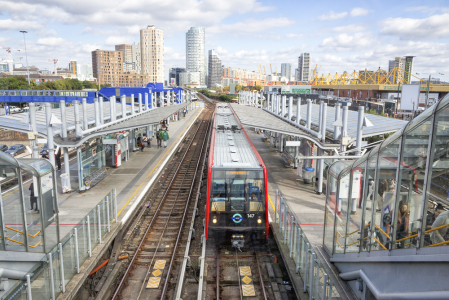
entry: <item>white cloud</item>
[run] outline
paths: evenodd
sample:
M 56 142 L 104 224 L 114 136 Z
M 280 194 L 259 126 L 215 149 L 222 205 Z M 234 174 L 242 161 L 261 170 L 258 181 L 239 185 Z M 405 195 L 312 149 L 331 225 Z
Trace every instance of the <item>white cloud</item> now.
M 128 36 L 109 36 L 105 41 L 105 45 L 114 46 L 114 45 L 123 44 L 131 44 L 133 39 L 131 38 L 133 37 L 126 35 Z
M 41 29 L 44 25 L 40 23 L 35 21 L 22 20 L 8 19 L 3 19 L 5 20 L 0 20 L 0 31 L 3 30 L 28 30 Z
M 300 38 L 304 37 L 304 34 L 290 33 L 288 34 L 286 34 L 284 35 L 288 38 Z
M 335 20 L 340 19 L 347 17 L 355 17 L 362 16 L 366 15 L 372 11 L 362 8 L 358 7 L 353 9 L 348 13 L 349 12 L 344 12 L 338 13 L 331 11 L 327 14 L 320 15 L 317 19 L 325 21 L 331 20 Z
M 339 48 L 352 49 L 357 49 L 364 48 L 371 45 L 375 42 L 375 38 L 373 37 L 371 33 L 364 32 L 360 32 L 353 35 L 349 35 L 345 33 L 337 35 L 333 37 L 325 38 L 320 45 L 320 47 L 326 47 L 333 48 L 336 50 L 342 50 Z
M 46 46 L 55 47 L 64 47 L 65 45 L 65 40 L 62 38 L 53 37 L 49 37 L 47 38 L 41 38 L 37 40 L 37 44 Z
M 422 19 L 400 18 L 389 18 L 381 22 L 382 28 L 380 32 L 384 35 L 391 35 L 400 37 L 402 39 L 415 40 L 422 39 L 449 38 L 449 13 L 443 14 L 435 15 Z
M 371 10 L 366 9 L 362 8 L 358 7 L 360 8 L 356 8 L 352 9 L 350 13 L 349 14 L 350 17 L 354 17 L 367 15 L 367 14 L 371 12 Z
M 369 28 L 368 27 L 366 24 L 350 24 L 350 25 L 334 27 L 331 29 L 333 32 L 342 33 L 349 33 L 360 32 L 365 30 Z
M 334 20 L 343 18 L 347 16 L 349 14 L 346 12 L 336 13 L 332 11 L 330 11 L 330 13 L 319 16 L 318 19 L 325 21 L 330 20 Z
M 216 26 L 208 28 L 208 32 L 214 33 L 225 32 L 228 34 L 239 35 L 243 35 L 249 33 L 256 33 L 265 32 L 261 37 L 265 36 L 268 31 L 272 29 L 277 28 L 287 27 L 296 24 L 294 20 L 283 17 L 278 18 L 269 18 L 254 20 L 256 19 L 247 19 L 240 22 L 229 24 L 225 24 L 220 26 Z

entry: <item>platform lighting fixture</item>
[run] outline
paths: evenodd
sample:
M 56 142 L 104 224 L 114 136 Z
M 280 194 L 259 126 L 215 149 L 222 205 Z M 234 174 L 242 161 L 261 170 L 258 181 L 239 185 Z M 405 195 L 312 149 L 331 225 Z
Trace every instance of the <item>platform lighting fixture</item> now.
M 27 69 L 28 83 L 30 86 L 30 76 L 28 64 L 27 57 L 27 52 L 26 45 L 25 34 L 29 32 L 22 30 L 24 31 L 20 31 L 22 34 L 23 32 L 24 42 L 25 49 L 26 59 Z

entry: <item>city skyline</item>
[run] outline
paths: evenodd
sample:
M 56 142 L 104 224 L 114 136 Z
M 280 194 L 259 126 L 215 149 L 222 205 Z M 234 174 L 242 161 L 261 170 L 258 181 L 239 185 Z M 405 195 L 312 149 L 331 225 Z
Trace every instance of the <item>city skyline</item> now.
M 139 40 L 139 32 L 149 22 L 164 31 L 165 80 L 169 69 L 175 67 L 186 67 L 185 32 L 192 26 L 205 27 L 206 35 L 205 52 L 214 48 L 224 64 L 256 71 L 259 64 L 268 68 L 270 63 L 280 68 L 281 63 L 291 63 L 294 67 L 301 52 L 309 52 L 312 56 L 312 71 L 317 63 L 323 74 L 364 69 L 376 70 L 379 66 L 387 71 L 389 59 L 409 55 L 415 56 L 413 73 L 429 73 L 448 81 L 449 75 L 441 67 L 449 64 L 449 33 L 447 29 L 449 24 L 449 11 L 447 1 L 432 2 L 430 6 L 421 6 L 419 2 L 401 1 L 394 3 L 381 2 L 360 4 L 356 2 L 313 4 L 305 11 L 295 1 L 285 1 L 281 5 L 271 1 L 257 1 L 253 0 L 210 3 L 193 0 L 185 2 L 171 1 L 174 11 L 168 17 L 160 4 L 155 3 L 151 11 L 138 1 L 134 3 L 123 3 L 110 11 L 103 11 L 100 6 L 106 4 L 101 1 L 96 2 L 88 11 L 69 4 L 52 1 L 30 3 L 23 1 L 1 1 L 3 13 L 0 17 L 0 46 L 12 47 L 12 56 L 17 59 L 25 55 L 17 49 L 23 49 L 23 40 L 19 30 L 27 30 L 27 47 L 29 64 L 52 70 L 52 63 L 47 59 L 59 58 L 58 66 L 65 66 L 72 58 L 83 64 L 90 63 L 90 52 L 96 49 L 114 50 L 115 45 L 132 43 Z M 8 55 L 5 50 L 0 57 L 6 59 Z M 240 6 L 239 13 L 235 13 L 235 5 Z M 113 12 L 119 15 L 112 17 Z

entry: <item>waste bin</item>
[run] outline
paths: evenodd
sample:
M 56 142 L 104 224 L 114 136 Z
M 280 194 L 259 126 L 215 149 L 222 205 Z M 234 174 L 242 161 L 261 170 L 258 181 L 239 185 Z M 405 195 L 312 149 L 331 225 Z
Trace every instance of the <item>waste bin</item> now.
M 63 193 L 66 193 L 71 191 L 71 187 L 69 175 L 70 174 L 64 173 L 63 172 L 60 176 L 61 180 L 61 185 Z
M 314 168 L 310 167 L 306 167 L 304 170 L 304 176 L 303 174 L 304 182 L 305 184 L 309 184 L 312 183 L 312 179 L 314 174 Z

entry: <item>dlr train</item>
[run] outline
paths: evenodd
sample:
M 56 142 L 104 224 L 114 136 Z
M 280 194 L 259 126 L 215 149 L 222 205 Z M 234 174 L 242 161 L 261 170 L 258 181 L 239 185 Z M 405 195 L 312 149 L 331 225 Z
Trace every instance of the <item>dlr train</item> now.
M 267 173 L 266 168 L 261 158 L 238 119 L 236 117 L 230 105 L 221 103 L 216 105 L 208 161 L 206 220 L 206 239 L 214 235 L 216 242 L 231 244 L 239 249 L 244 247 L 247 243 L 252 241 L 265 242 L 268 237 L 269 228 L 267 190 Z

